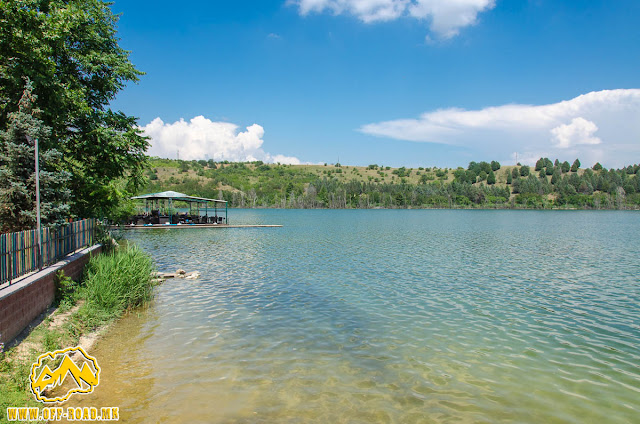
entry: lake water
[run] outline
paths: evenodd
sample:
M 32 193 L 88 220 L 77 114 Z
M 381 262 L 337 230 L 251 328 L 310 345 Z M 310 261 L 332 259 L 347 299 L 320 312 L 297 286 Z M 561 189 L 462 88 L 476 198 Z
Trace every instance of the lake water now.
M 388 210 L 230 210 L 230 223 L 285 224 L 281 228 L 132 231 L 125 235 L 155 257 L 159 271 L 197 270 L 203 275 L 197 280 L 169 280 L 157 288 L 154 303 L 119 322 L 93 350 L 103 370 L 96 393 L 76 400 L 76 405 L 120 406 L 122 422 L 233 422 L 560 423 L 640 423 L 640 216 L 639 212 Z

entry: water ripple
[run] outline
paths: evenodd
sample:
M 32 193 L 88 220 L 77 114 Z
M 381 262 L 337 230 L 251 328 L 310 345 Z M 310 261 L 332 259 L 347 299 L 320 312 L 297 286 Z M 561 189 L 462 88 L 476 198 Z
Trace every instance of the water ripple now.
M 229 214 L 236 223 L 284 223 L 285 228 L 136 232 L 127 235 L 153 255 L 161 272 L 180 268 L 202 272 L 199 281 L 171 280 L 159 287 L 153 305 L 145 312 L 124 320 L 98 347 L 97 357 L 106 363 L 96 395 L 105 404 L 121 404 L 121 415 L 130 422 L 175 420 L 201 422 L 432 422 L 558 422 L 636 422 L 640 406 L 640 254 L 635 247 L 640 235 L 640 214 L 620 212 L 450 211 L 233 211 Z M 124 360 L 123 371 L 115 366 Z

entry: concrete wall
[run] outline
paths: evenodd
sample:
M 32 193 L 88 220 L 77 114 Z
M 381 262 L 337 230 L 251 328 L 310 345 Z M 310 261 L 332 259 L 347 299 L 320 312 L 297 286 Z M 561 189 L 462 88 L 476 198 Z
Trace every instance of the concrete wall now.
M 6 344 L 18 335 L 34 319 L 43 312 L 53 303 L 55 295 L 55 286 L 54 282 L 55 274 L 62 269 L 66 275 L 77 281 L 81 278 L 83 270 L 90 257 L 101 252 L 102 246 L 96 245 L 78 252 L 53 265 L 19 280 L 10 286 L 0 290 L 0 344 Z

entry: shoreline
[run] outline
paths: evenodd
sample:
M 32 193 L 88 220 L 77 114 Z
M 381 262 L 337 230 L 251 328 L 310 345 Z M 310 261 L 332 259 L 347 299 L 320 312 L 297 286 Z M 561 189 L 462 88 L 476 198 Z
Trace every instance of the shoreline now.
M 108 226 L 109 230 L 123 230 L 146 229 L 174 229 L 219 228 L 276 228 L 284 226 L 280 224 L 240 224 L 236 225 L 218 224 L 150 224 L 148 225 L 114 225 Z
M 16 337 L 7 343 L 7 347 L 0 355 L 0 391 L 3 395 L 0 399 L 0 412 L 16 406 L 42 406 L 33 397 L 30 387 L 30 374 L 32 366 L 42 354 L 70 347 L 80 346 L 86 351 L 93 350 L 98 340 L 110 329 L 112 325 L 128 314 L 148 304 L 153 295 L 153 289 L 157 283 L 153 279 L 154 266 L 151 257 L 136 247 L 127 244 L 92 257 L 85 267 L 83 278 L 79 281 L 74 281 L 63 275 L 57 276 L 56 287 L 56 301 L 45 311 L 39 315 Z M 6 417 L 0 416 L 0 423 Z
M 275 207 L 261 206 L 259 207 L 229 207 L 229 210 L 506 210 L 539 211 L 640 211 L 640 206 L 629 208 L 601 208 L 553 207 L 544 207 L 540 208 L 532 207 L 504 207 L 500 206 L 490 207 L 405 207 L 381 207 L 359 208 L 303 208 Z M 263 226 L 280 226 L 278 225 L 260 225 Z M 257 225 L 247 225 L 250 226 L 259 226 Z M 221 227 L 219 225 L 212 227 Z M 235 227 L 243 227 L 239 225 Z

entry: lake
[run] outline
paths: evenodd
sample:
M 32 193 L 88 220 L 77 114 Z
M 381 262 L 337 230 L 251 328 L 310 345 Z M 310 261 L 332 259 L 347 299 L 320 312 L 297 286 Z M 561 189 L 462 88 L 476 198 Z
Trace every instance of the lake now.
M 160 271 L 172 272 L 179 268 L 202 273 L 198 280 L 168 280 L 157 288 L 153 303 L 118 322 L 92 351 L 102 367 L 100 384 L 92 396 L 76 397 L 75 405 L 119 406 L 123 422 L 264 422 L 531 423 L 638 422 L 640 403 L 640 212 L 604 211 L 360 210 L 229 210 L 229 223 L 284 224 L 281 228 L 128 231 L 125 235 L 153 256 Z

